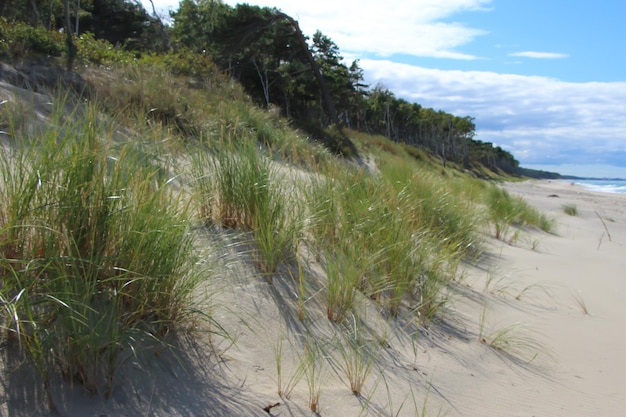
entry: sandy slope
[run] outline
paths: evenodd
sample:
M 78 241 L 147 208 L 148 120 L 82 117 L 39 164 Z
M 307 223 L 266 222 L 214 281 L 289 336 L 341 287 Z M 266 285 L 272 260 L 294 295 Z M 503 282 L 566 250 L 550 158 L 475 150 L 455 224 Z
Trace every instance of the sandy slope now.
M 624 415 L 626 408 L 626 362 L 622 359 L 626 348 L 626 335 L 622 331 L 626 317 L 626 284 L 624 280 L 626 267 L 626 196 L 592 193 L 566 183 L 527 182 L 507 185 L 508 189 L 557 220 L 557 236 L 535 233 L 521 237 L 512 245 L 492 241 L 490 253 L 495 257 L 488 266 L 494 276 L 490 293 L 497 296 L 489 299 L 485 327 L 495 329 L 519 322 L 526 324 L 526 334 L 542 344 L 544 352 L 552 356 L 528 365 L 509 361 L 505 356 L 500 364 L 489 357 L 460 370 L 456 376 L 453 369 L 447 376 L 438 371 L 434 377 L 442 384 L 450 383 L 450 399 L 458 411 L 458 415 L 482 416 L 617 416 Z M 575 204 L 580 214 L 576 217 L 566 216 L 561 209 L 564 204 Z M 611 236 L 610 242 L 599 216 L 603 217 Z M 468 378 L 467 370 L 481 372 Z M 585 304 L 590 315 L 584 314 L 581 302 Z M 472 348 L 468 345 L 458 351 L 467 352 Z M 473 289 L 479 289 L 480 276 Z
M 472 416 L 623 416 L 626 409 L 626 335 L 623 331 L 626 320 L 626 251 L 626 196 L 591 193 L 565 183 L 527 182 L 507 185 L 508 189 L 555 218 L 558 224 L 556 236 L 531 230 L 521 234 L 512 243 L 490 240 L 479 268 L 468 268 L 465 279 L 451 289 L 451 312 L 438 322 L 420 333 L 416 357 L 410 340 L 411 326 L 398 320 L 386 320 L 369 306 L 374 335 L 385 338 L 378 363 L 366 383 L 362 399 L 350 394 L 336 357 L 333 366 L 326 365 L 321 385 L 321 416 L 388 415 L 415 416 L 422 412 L 425 400 L 427 415 Z M 242 278 L 223 301 L 237 303 L 236 310 L 251 318 L 249 330 L 238 326 L 237 343 L 223 355 L 226 377 L 235 379 L 244 392 L 252 394 L 261 405 L 282 402 L 271 411 L 276 416 L 309 415 L 306 377 L 300 381 L 287 402 L 277 396 L 275 349 L 280 336 L 293 341 L 284 343 L 285 358 L 298 347 L 296 340 L 315 328 L 315 333 L 332 339 L 333 331 L 313 299 L 308 307 L 309 321 L 297 321 L 291 282 L 279 279 L 271 286 L 257 279 Z M 496 350 L 488 345 L 496 331 L 508 328 L 516 330 L 508 336 L 509 351 Z M 566 216 L 561 209 L 563 204 L 575 204 L 580 212 L 578 217 Z M 284 371 L 289 376 L 299 361 L 292 356 L 292 367 Z M 603 218 L 610 233 L 611 242 L 599 216 Z M 331 347 L 329 355 L 336 356 Z M 584 314 L 583 303 L 589 314 Z

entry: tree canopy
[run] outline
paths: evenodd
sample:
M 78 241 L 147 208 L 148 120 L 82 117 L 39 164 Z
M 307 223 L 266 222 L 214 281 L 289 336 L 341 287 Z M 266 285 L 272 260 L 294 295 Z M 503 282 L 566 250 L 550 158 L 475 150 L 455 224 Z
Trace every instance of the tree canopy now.
M 478 162 L 491 168 L 512 172 L 519 165 L 511 154 L 487 142 L 476 141 L 474 119 L 469 116 L 456 116 L 440 110 L 429 109 L 395 96 L 393 92 L 381 86 L 370 87 L 363 82 L 363 72 L 357 61 L 346 63 L 337 44 L 319 30 L 310 38 L 306 38 L 304 48 L 298 37 L 298 28 L 277 9 L 241 4 L 231 7 L 218 0 L 183 0 L 178 10 L 172 13 L 174 40 L 180 45 L 197 52 L 208 53 L 221 68 L 240 82 L 259 105 L 280 107 L 283 115 L 301 127 L 321 126 L 336 123 L 358 130 L 386 136 L 394 141 L 425 149 L 440 158 L 444 164 L 450 161 L 470 167 L 472 162 Z M 325 86 L 316 80 L 315 67 L 319 69 Z M 309 52 L 315 62 L 311 63 L 307 56 Z

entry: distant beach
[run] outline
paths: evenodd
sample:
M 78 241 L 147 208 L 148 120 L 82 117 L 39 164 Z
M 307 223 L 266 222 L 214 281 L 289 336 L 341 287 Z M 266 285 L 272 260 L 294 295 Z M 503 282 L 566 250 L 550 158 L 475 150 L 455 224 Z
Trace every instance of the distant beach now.
M 572 181 L 576 184 L 580 185 L 586 189 L 593 191 L 599 192 L 614 193 L 626 194 L 626 180 L 622 179 L 596 180 L 580 180 L 576 179 L 578 180 Z

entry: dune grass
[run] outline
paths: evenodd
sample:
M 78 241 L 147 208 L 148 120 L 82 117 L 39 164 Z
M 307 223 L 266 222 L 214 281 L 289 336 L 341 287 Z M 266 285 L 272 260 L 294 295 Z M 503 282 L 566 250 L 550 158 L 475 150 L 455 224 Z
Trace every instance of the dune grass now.
M 33 112 L 32 106 L 28 106 L 25 102 L 16 100 L 12 97 L 7 97 L 6 99 L 0 96 L 0 132 L 6 135 L 13 135 L 17 132 L 19 132 L 25 128 L 27 124 L 29 116 L 32 116 Z
M 32 137 L 25 135 L 13 138 L 21 145 L 16 149 L 5 149 L 0 160 L 0 253 L 0 271 L 3 283 L 0 293 L 4 306 L 1 322 L 8 340 L 20 344 L 26 354 L 35 364 L 45 386 L 56 372 L 78 382 L 92 392 L 104 391 L 108 396 L 117 369 L 142 342 L 161 339 L 185 320 L 190 311 L 190 296 L 197 281 L 193 272 L 194 256 L 185 209 L 168 187 L 168 179 L 160 167 L 147 162 L 129 146 L 116 146 L 111 137 L 112 132 L 97 118 L 94 108 L 87 108 L 79 119 L 62 117 L 59 112 L 44 134 Z
M 578 216 L 579 214 L 577 207 L 573 204 L 566 204 L 562 206 L 562 209 L 564 213 L 570 216 Z
M 354 253 L 339 253 L 328 251 L 323 258 L 322 264 L 327 278 L 326 297 L 326 315 L 329 320 L 338 323 L 342 322 L 354 308 L 358 297 L 357 293 L 365 272 L 366 267 L 355 262 L 356 256 Z
M 286 376 L 283 368 L 285 356 L 285 352 L 283 348 L 284 336 L 282 329 L 279 333 L 277 343 L 273 346 L 277 378 L 277 394 L 282 398 L 289 398 L 292 392 L 304 376 L 306 362 L 300 360 L 294 371 L 288 377 Z M 293 345 L 291 347 L 293 351 Z
M 215 223 L 226 227 L 252 232 L 255 244 L 255 256 L 261 271 L 267 274 L 271 282 L 271 276 L 281 264 L 295 257 L 295 248 L 303 227 L 301 207 L 293 192 L 286 188 L 288 181 L 282 181 L 269 159 L 256 148 L 250 141 L 237 145 L 226 146 L 214 152 L 207 150 L 201 151 L 194 156 L 192 165 L 194 182 L 200 215 L 205 223 Z
M 306 382 L 308 391 L 308 405 L 310 410 L 314 413 L 320 414 L 321 408 L 320 400 L 323 387 L 324 379 L 327 377 L 326 360 L 323 349 L 313 337 L 309 336 L 302 348 L 302 351 L 298 353 L 300 365 L 303 369 L 304 378 Z
M 340 367 L 347 379 L 350 389 L 354 395 L 361 396 L 365 383 L 374 369 L 381 346 L 367 341 L 362 337 L 355 319 L 345 334 L 344 340 L 339 343 L 339 351 L 341 358 Z
M 487 336 L 484 340 L 488 345 L 497 351 L 510 355 L 514 358 L 530 363 L 536 360 L 541 356 L 553 360 L 552 354 L 546 345 L 540 341 L 536 334 L 523 323 L 516 323 L 500 328 Z
M 554 220 L 532 207 L 521 198 L 511 196 L 505 189 L 495 186 L 491 186 L 486 195 L 485 199 L 488 210 L 489 217 L 495 229 L 494 236 L 497 239 L 505 240 L 510 237 L 510 231 L 512 226 L 535 226 L 548 233 L 554 233 Z
M 308 204 L 311 214 L 311 232 L 320 247 L 331 248 L 322 254 L 328 280 L 327 292 L 328 316 L 332 321 L 340 321 L 351 308 L 357 291 L 381 304 L 392 315 L 397 315 L 403 306 L 408 307 L 427 322 L 447 300 L 441 293 L 455 273 L 456 267 L 462 258 L 479 250 L 480 242 L 477 232 L 479 224 L 470 214 L 474 211 L 471 204 L 446 191 L 436 180 L 415 175 L 406 161 L 392 161 L 381 169 L 382 175 L 373 175 L 363 170 L 351 169 L 327 173 L 325 177 L 312 183 L 308 196 Z

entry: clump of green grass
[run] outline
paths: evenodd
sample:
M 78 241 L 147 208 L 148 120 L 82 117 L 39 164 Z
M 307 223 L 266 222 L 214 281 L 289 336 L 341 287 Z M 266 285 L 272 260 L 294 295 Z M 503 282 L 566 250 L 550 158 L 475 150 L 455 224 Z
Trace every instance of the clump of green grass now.
M 339 344 L 339 351 L 341 358 L 340 366 L 348 380 L 350 390 L 357 396 L 361 395 L 364 385 L 373 370 L 374 365 L 377 359 L 377 350 L 369 343 L 361 337 L 355 320 L 352 327 L 346 333 L 344 342 Z M 376 344 L 379 350 L 380 345 Z
M 338 323 L 344 320 L 348 312 L 354 308 L 356 302 L 358 289 L 364 274 L 365 269 L 358 261 L 353 253 L 333 253 L 329 250 L 325 255 L 323 261 L 324 270 L 327 278 L 326 299 L 326 314 L 328 319 L 334 322 Z
M 325 374 L 325 360 L 323 353 L 322 348 L 312 337 L 308 337 L 299 356 L 299 361 L 302 368 L 307 385 L 309 397 L 308 402 L 309 408 L 312 412 L 320 414 L 320 401 L 322 390 L 322 385 Z
M 131 352 L 140 348 L 143 340 L 160 340 L 186 318 L 190 311 L 190 295 L 196 283 L 193 267 L 195 262 L 187 218 L 180 202 L 171 192 L 162 168 L 144 162 L 129 146 L 116 147 L 110 139 L 111 131 L 97 119 L 94 108 L 88 108 L 78 119 L 57 117 L 43 135 L 35 137 L 19 136 L 20 149 L 5 151 L 0 161 L 0 272 L 3 282 L 0 295 L 5 307 L 0 320 L 9 342 L 16 341 L 36 366 L 47 390 L 51 376 L 61 374 L 71 381 L 77 381 L 93 393 L 104 391 L 109 396 L 115 373 Z
M 298 365 L 289 378 L 285 378 L 283 367 L 283 362 L 285 354 L 283 347 L 283 334 L 281 330 L 274 348 L 274 354 L 277 376 L 277 394 L 282 398 L 289 398 L 293 390 L 299 382 L 304 376 L 306 362 L 302 361 L 302 356 Z
M 462 214 L 468 211 L 468 206 L 448 194 L 440 192 L 425 179 L 412 176 L 408 167 L 402 172 L 392 170 L 391 165 L 388 170 L 383 169 L 381 177 L 357 169 L 330 170 L 323 179 L 314 181 L 307 196 L 311 215 L 310 229 L 318 247 L 326 248 L 320 257 L 326 260 L 328 283 L 327 288 L 328 318 L 339 322 L 351 308 L 356 291 L 374 300 L 395 317 L 405 304 L 427 321 L 446 303 L 441 291 L 453 275 L 460 258 L 478 246 L 473 220 Z
M 494 236 L 498 239 L 507 239 L 511 226 L 535 226 L 546 232 L 551 233 L 554 231 L 554 221 L 538 210 L 531 206 L 521 198 L 512 196 L 505 190 L 497 186 L 493 186 L 486 192 L 486 203 L 490 219 L 495 228 L 495 232 Z
M 562 206 L 562 208 L 563 212 L 570 216 L 578 216 L 579 214 L 578 210 L 576 205 L 572 204 L 566 204 Z
M 264 156 L 249 142 L 245 142 L 241 147 L 226 147 L 213 153 L 205 151 L 196 155 L 193 162 L 194 180 L 200 215 L 206 223 L 217 223 L 226 227 L 252 232 L 256 245 L 257 260 L 262 271 L 269 274 L 274 273 L 280 264 L 294 256 L 295 246 L 302 229 L 302 218 L 300 206 L 293 192 L 284 188 L 285 181 L 280 181 L 268 158 Z
M 33 107 L 31 104 L 13 97 L 9 97 L 6 99 L 0 98 L 0 132 L 6 135 L 12 136 L 21 132 L 28 126 L 28 120 L 33 114 Z
M 541 355 L 550 358 L 552 357 L 547 347 L 537 339 L 525 325 L 521 323 L 516 323 L 497 330 L 487 337 L 481 340 L 494 349 L 530 363 L 536 359 Z

